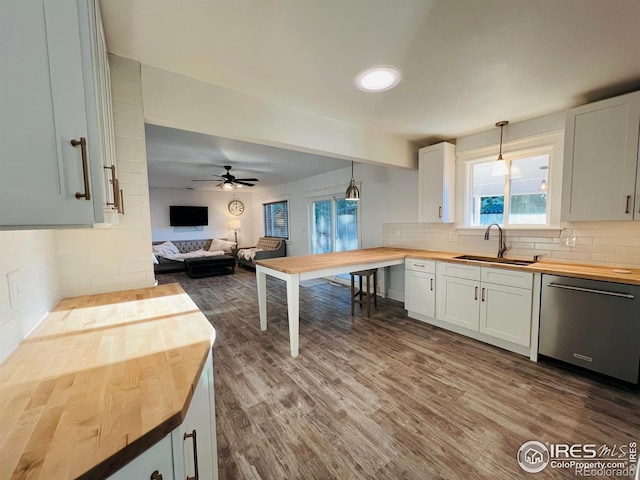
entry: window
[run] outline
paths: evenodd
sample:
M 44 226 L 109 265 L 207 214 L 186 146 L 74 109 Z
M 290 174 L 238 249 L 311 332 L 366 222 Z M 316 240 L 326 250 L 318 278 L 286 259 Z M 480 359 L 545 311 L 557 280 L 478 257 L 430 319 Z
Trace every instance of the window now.
M 284 200 L 285 201 L 280 201 L 263 204 L 264 212 L 264 226 L 265 236 L 277 237 L 287 239 L 289 238 L 289 224 L 288 201 Z
M 550 149 L 542 149 L 535 152 L 529 152 L 522 154 L 513 153 L 506 159 L 508 175 L 494 175 L 495 158 L 469 162 L 467 171 L 469 182 L 467 205 L 467 226 L 481 226 L 496 223 L 506 226 L 520 225 L 543 226 L 550 226 L 550 203 L 548 198 L 549 186 L 549 172 L 551 153 Z

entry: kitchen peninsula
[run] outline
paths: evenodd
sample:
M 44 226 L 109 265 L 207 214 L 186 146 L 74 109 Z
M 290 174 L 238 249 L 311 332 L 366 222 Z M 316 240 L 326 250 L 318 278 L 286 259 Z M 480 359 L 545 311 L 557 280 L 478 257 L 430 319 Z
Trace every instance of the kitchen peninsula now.
M 260 320 L 260 326 L 263 331 L 267 329 L 267 303 L 266 276 L 269 275 L 285 281 L 287 285 L 287 300 L 291 357 L 296 357 L 299 353 L 299 281 L 313 279 L 365 269 L 378 268 L 404 264 L 406 257 L 472 265 L 482 265 L 537 274 L 534 284 L 540 282 L 539 277 L 541 273 L 547 273 L 582 278 L 640 285 L 640 269 L 625 270 L 604 266 L 572 264 L 549 262 L 538 262 L 527 265 L 481 262 L 474 260 L 457 258 L 461 253 L 431 251 L 425 250 L 387 247 L 374 248 L 262 260 L 257 262 L 256 275 Z M 531 337 L 536 339 L 531 346 L 531 359 L 537 359 L 537 309 L 534 301 L 534 316 L 531 327 Z M 539 295 L 537 288 L 534 295 Z

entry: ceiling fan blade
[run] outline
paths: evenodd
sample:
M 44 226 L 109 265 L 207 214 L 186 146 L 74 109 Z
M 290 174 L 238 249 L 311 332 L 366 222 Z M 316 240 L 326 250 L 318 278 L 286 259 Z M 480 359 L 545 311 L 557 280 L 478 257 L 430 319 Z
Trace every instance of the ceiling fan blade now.
M 244 181 L 238 180 L 237 179 L 232 183 L 234 183 L 251 187 L 255 186 L 254 184 L 248 183 Z
M 235 180 L 236 182 L 241 181 L 256 182 L 260 180 L 256 178 L 236 178 Z
M 216 179 L 196 179 L 191 181 L 195 182 L 217 182 L 220 180 Z

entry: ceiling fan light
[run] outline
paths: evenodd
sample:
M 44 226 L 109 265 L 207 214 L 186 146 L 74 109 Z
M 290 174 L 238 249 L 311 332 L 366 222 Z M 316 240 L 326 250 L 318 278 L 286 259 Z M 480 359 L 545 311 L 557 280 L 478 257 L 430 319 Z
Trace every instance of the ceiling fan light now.
M 233 191 L 237 188 L 235 184 L 225 182 L 220 185 L 221 190 L 226 191 Z

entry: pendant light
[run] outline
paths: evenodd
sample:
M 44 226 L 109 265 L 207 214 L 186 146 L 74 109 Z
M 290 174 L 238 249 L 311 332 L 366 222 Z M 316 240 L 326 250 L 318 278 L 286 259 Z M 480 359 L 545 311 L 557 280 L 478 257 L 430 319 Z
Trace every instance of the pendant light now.
M 539 186 L 539 190 L 542 192 L 546 192 L 548 189 L 547 174 L 548 166 L 541 166 L 540 169 L 543 170 L 543 178 Z
M 506 162 L 504 160 L 502 154 L 503 132 L 504 126 L 508 125 L 509 121 L 500 121 L 495 124 L 496 127 L 500 127 L 500 140 L 499 155 L 492 169 L 492 176 L 503 176 L 507 174 Z
M 356 185 L 354 178 L 354 163 L 352 160 L 352 173 L 350 183 L 345 193 L 345 200 L 351 200 L 355 201 L 360 199 L 360 193 L 358 188 Z

